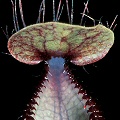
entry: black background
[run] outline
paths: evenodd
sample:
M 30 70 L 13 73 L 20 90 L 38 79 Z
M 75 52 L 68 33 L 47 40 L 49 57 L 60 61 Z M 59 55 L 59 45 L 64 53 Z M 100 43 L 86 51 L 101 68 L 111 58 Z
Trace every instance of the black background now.
M 120 45 L 119 34 L 120 28 L 120 10 L 118 0 L 111 1 L 107 0 L 90 0 L 88 8 L 90 12 L 88 15 L 95 19 L 100 19 L 103 15 L 102 22 L 106 27 L 106 21 L 108 21 L 110 25 L 117 14 L 119 14 L 115 24 L 118 24 L 114 31 L 115 37 L 115 41 L 113 46 L 110 50 L 108 54 L 101 60 L 93 64 L 84 66 L 85 70 L 81 67 L 70 64 L 70 67 L 78 81 L 86 89 L 90 96 L 94 98 L 102 110 L 106 120 L 119 120 L 120 114 L 119 116 L 120 109 L 119 100 L 120 92 L 119 94 L 120 88 L 119 82 L 120 78 L 119 74 L 120 70 L 120 57 L 119 59 L 120 51 Z M 1 108 L 0 106 L 1 112 L 0 120 L 17 120 L 18 116 L 22 115 L 22 111 L 25 107 L 31 97 L 34 90 L 35 86 L 41 78 L 43 74 L 43 65 L 42 63 L 38 65 L 32 66 L 27 65 L 19 62 L 9 55 L 2 53 L 9 53 L 7 49 L 7 43 L 8 39 L 6 37 L 3 33 L 1 28 L 0 33 L 0 92 Z M 12 9 L 10 0 L 0 0 L 0 26 L 5 30 L 7 24 L 8 30 L 9 36 L 11 36 L 11 31 L 14 29 L 12 15 Z M 36 0 L 22 0 L 23 5 L 23 9 L 26 25 L 35 24 L 37 19 L 39 7 L 41 1 Z M 74 20 L 73 24 L 80 24 L 81 17 L 80 13 L 82 13 L 84 8 L 84 4 L 83 3 L 87 0 L 74 0 Z M 46 9 L 45 22 L 52 21 L 52 0 L 46 0 Z M 60 21 L 62 22 L 69 23 L 66 10 L 66 6 L 64 4 L 64 9 Z M 93 26 L 93 22 L 87 18 L 86 26 Z M 20 28 L 23 28 L 22 23 L 20 17 L 18 17 L 19 21 Z M 18 16 L 20 16 L 19 13 L 18 4 L 17 6 Z M 57 0 L 56 1 L 56 5 L 58 5 Z M 71 9 L 71 2 L 69 6 Z M 65 0 L 63 1 L 65 4 Z M 39 77 L 35 76 L 39 75 Z M 98 24 L 98 22 L 95 23 Z

